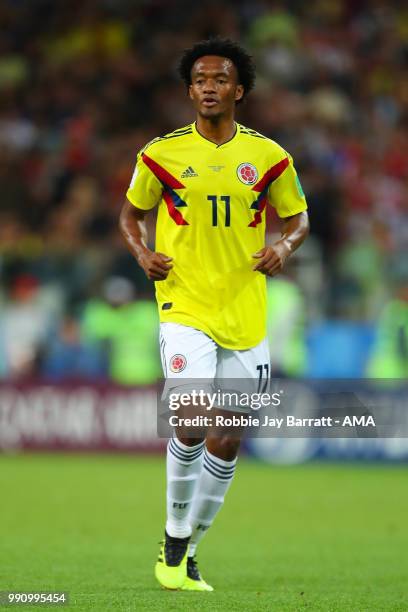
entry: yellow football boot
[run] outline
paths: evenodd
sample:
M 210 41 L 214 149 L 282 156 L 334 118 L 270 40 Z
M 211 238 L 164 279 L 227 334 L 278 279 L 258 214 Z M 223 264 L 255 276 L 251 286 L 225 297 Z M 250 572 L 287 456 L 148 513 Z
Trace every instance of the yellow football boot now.
M 203 580 L 199 571 L 195 557 L 187 557 L 187 575 L 181 590 L 192 591 L 205 591 L 209 592 L 214 590 L 212 586 L 208 584 Z
M 155 575 L 157 580 L 164 588 L 176 590 L 181 588 L 185 582 L 187 575 L 187 559 L 188 545 L 190 537 L 184 538 L 174 538 L 165 533 L 165 540 L 161 544 L 158 560 L 155 566 Z

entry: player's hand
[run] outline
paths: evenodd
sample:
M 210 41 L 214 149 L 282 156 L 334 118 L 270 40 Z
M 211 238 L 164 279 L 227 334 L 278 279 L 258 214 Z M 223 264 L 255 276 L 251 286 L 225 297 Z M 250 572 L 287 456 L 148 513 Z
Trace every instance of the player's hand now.
M 265 247 L 253 255 L 253 257 L 259 260 L 253 268 L 254 271 L 258 271 L 268 276 L 273 276 L 281 271 L 287 258 L 291 252 L 290 248 L 284 241 L 279 241 L 271 246 Z
M 148 279 L 158 281 L 166 279 L 170 270 L 173 267 L 171 263 L 172 259 L 164 254 L 146 249 L 138 259 L 139 264 L 143 269 Z

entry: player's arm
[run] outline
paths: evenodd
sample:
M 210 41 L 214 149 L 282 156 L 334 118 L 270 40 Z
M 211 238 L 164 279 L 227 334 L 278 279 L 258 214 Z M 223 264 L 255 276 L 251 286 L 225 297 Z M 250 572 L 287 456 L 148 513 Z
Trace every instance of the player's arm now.
M 120 230 L 128 248 L 145 272 L 147 277 L 152 280 L 165 280 L 171 268 L 171 258 L 161 253 L 156 253 L 147 247 L 147 230 L 145 220 L 146 214 L 158 204 L 162 195 L 163 185 L 145 163 L 143 159 L 143 152 L 146 147 L 137 155 L 136 165 L 121 213 L 119 223 Z
M 268 192 L 268 199 L 274 207 L 282 222 L 281 238 L 275 244 L 265 247 L 253 256 L 258 260 L 253 269 L 269 276 L 273 276 L 282 270 L 286 260 L 302 243 L 309 233 L 309 224 L 306 199 L 290 155 L 282 150 L 287 155 L 277 165 L 283 164 L 283 172 L 272 182 Z
M 147 277 L 152 280 L 163 280 L 167 278 L 169 271 L 172 267 L 171 263 L 172 259 L 164 254 L 152 251 L 147 247 L 147 231 L 145 218 L 148 211 L 140 209 L 136 207 L 128 201 L 125 201 L 120 215 L 119 226 L 127 247 L 143 269 Z
M 303 242 L 309 233 L 309 223 L 307 211 L 303 211 L 292 216 L 282 219 L 282 225 L 281 238 L 275 244 L 265 247 L 253 256 L 259 260 L 253 269 L 269 276 L 273 276 L 282 270 L 286 260 Z

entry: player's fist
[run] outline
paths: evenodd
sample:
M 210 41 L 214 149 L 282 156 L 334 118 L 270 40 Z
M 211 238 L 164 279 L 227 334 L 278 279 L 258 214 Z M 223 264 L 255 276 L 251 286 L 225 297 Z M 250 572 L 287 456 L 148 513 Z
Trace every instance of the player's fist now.
M 271 246 L 265 247 L 253 255 L 254 258 L 258 259 L 258 262 L 254 265 L 253 270 L 258 271 L 268 276 L 273 276 L 281 271 L 287 258 L 291 252 L 289 246 L 282 241 L 279 241 Z
M 138 259 L 138 262 L 143 269 L 148 279 L 158 281 L 167 279 L 168 274 L 172 267 L 172 258 L 160 253 L 145 249 Z

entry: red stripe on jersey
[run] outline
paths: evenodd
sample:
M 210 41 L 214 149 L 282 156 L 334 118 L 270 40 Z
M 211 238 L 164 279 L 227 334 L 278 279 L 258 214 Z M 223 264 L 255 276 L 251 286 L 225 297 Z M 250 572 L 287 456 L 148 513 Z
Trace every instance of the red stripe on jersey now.
M 173 176 L 164 168 L 143 152 L 142 157 L 143 161 L 149 168 L 153 173 L 165 186 L 169 186 L 173 189 L 181 189 L 185 187 L 184 185 Z
M 255 214 L 253 221 L 247 226 L 249 227 L 256 227 L 262 220 L 262 213 L 265 208 L 267 201 L 267 196 L 265 195 L 261 200 L 259 204 L 259 208 Z
M 174 220 L 177 225 L 189 225 L 187 221 L 183 217 L 179 210 L 175 206 L 173 199 L 170 193 L 166 189 L 163 192 L 163 197 L 166 203 L 167 207 L 170 217 Z
M 282 160 L 270 168 L 258 182 L 251 189 L 258 192 L 262 192 L 268 185 L 270 183 L 277 179 L 283 172 L 289 164 L 289 160 L 286 156 L 286 158 Z

